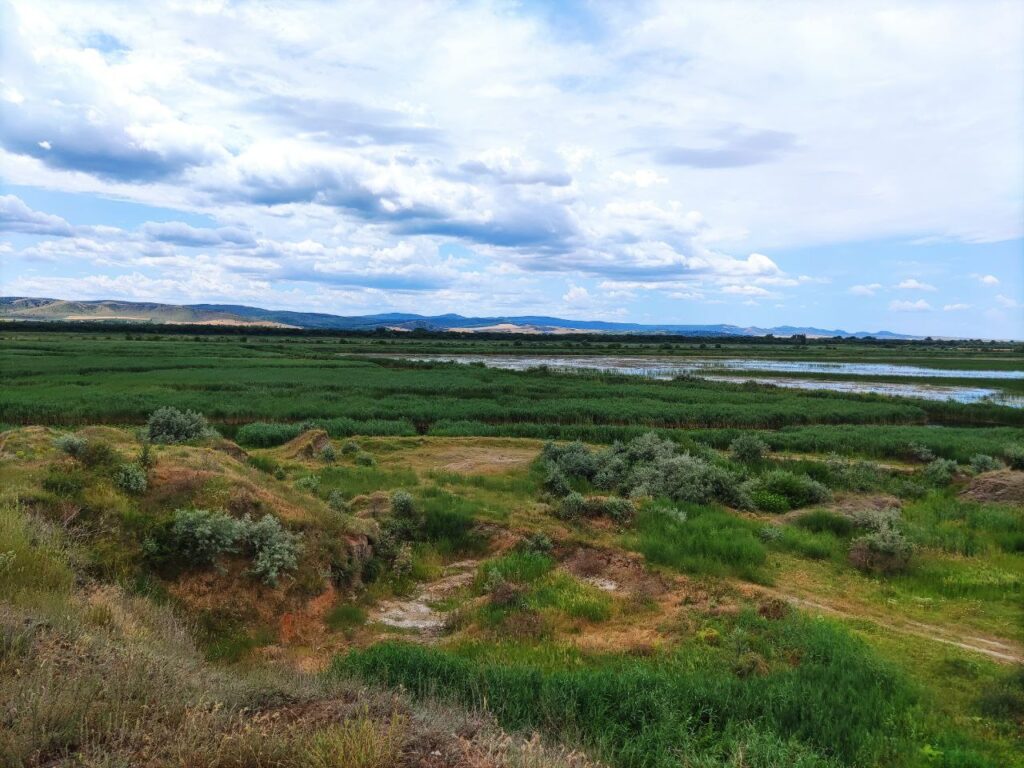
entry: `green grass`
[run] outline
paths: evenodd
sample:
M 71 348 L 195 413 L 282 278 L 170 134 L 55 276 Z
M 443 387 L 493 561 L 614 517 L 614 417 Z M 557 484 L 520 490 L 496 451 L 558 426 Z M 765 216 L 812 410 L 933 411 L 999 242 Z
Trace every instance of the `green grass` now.
M 679 754 L 687 755 L 699 765 L 721 764 L 745 752 L 747 765 L 861 766 L 918 764 L 919 747 L 957 737 L 921 719 L 917 692 L 893 666 L 878 659 L 863 643 L 831 622 L 791 617 L 774 623 L 745 613 L 721 631 L 728 640 L 716 649 L 696 643 L 647 659 L 612 656 L 578 657 L 574 664 L 531 663 L 530 652 L 503 653 L 493 648 L 483 655 L 390 643 L 351 653 L 335 662 L 335 674 L 356 674 L 368 680 L 402 686 L 420 697 L 440 696 L 490 711 L 505 727 L 539 729 L 551 737 L 586 746 L 617 767 L 679 766 Z M 752 653 L 761 657 L 765 672 L 744 677 L 740 670 Z M 994 765 L 975 753 L 973 765 Z
M 760 526 L 719 508 L 694 505 L 670 505 L 662 503 L 645 507 L 637 514 L 630 532 L 624 535 L 623 542 L 626 547 L 642 553 L 650 563 L 669 566 L 683 572 L 722 576 L 736 576 L 753 581 L 761 582 L 767 579 L 763 567 L 766 561 L 766 549 L 757 536 Z M 668 511 L 674 509 L 685 513 L 685 519 Z
M 332 629 L 338 631 L 350 630 L 363 625 L 367 619 L 367 614 L 364 608 L 358 605 L 351 603 L 343 603 L 336 606 L 329 611 L 326 617 L 326 623 Z

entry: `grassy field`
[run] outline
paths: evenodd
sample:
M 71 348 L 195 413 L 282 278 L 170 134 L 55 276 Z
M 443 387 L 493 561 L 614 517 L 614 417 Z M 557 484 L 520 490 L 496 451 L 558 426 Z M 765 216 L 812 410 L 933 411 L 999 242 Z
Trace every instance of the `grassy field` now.
M 0 757 L 4 766 L 458 766 L 543 768 L 711 766 L 892 766 L 978 768 L 1024 765 L 1024 430 L 1014 409 L 808 393 L 686 380 L 669 382 L 352 359 L 347 352 L 513 350 L 622 354 L 625 342 L 250 337 L 7 333 L 0 348 L 0 423 Z M 1011 349 L 812 345 L 754 346 L 741 354 L 910 362 L 968 369 L 1020 369 L 1020 353 Z M 640 344 L 639 354 L 738 354 L 730 347 Z

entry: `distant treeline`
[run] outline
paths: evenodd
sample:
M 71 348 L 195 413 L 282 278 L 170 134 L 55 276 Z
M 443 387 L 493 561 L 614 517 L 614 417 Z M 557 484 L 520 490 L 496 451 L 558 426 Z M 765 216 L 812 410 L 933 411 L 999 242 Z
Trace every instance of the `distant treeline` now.
M 382 327 L 371 329 L 284 328 L 268 326 L 147 323 L 117 320 L 91 321 L 42 321 L 0 320 L 0 332 L 123 334 L 182 336 L 345 338 L 362 339 L 373 338 L 475 341 L 498 341 L 578 343 L 608 344 L 612 343 L 749 345 L 782 346 L 798 344 L 811 346 L 846 345 L 897 348 L 913 346 L 1002 349 L 1012 346 L 1015 352 L 1024 352 L 1024 346 L 1014 342 L 973 339 L 893 339 L 872 337 L 810 337 L 800 334 L 789 336 L 755 336 L 708 334 L 686 335 L 670 333 L 569 333 L 547 334 L 503 332 L 475 332 L 431 330 L 419 328 L 411 330 L 395 330 Z

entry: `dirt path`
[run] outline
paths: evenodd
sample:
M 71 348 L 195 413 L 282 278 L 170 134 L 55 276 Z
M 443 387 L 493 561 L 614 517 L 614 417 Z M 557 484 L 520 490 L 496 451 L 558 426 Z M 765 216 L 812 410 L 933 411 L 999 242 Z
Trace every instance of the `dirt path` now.
M 844 606 L 817 598 L 813 598 L 766 587 L 749 587 L 749 591 L 778 598 L 804 609 L 849 619 L 868 621 L 884 629 L 899 634 L 910 635 L 949 645 L 980 654 L 1002 663 L 1024 663 L 1024 648 L 1012 641 L 989 637 L 981 637 L 969 630 L 927 624 L 909 619 L 884 618 L 868 612 L 852 610 L 849 606 Z
M 396 599 L 383 601 L 375 607 L 370 616 L 371 621 L 395 628 L 414 631 L 426 638 L 436 638 L 443 629 L 447 612 L 438 610 L 433 605 L 471 583 L 475 575 L 478 560 L 466 560 L 453 563 L 445 567 L 443 576 L 439 580 L 423 584 L 415 595 L 407 599 Z

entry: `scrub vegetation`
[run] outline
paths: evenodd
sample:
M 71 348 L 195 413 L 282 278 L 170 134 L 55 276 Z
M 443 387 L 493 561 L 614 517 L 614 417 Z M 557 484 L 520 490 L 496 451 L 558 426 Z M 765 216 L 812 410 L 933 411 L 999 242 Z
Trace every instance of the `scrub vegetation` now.
M 344 338 L 274 335 L 6 332 L 3 338 L 0 455 L 0 764 L 15 766 L 445 766 L 535 768 L 748 766 L 978 768 L 1024 765 L 1024 424 L 1017 409 L 805 392 L 695 380 L 662 381 L 359 358 L 373 351 L 716 355 L 756 354 L 784 359 L 847 359 L 990 370 L 1024 370 L 1020 351 L 975 347 L 869 344 L 716 345 L 717 341 L 414 338 L 383 334 Z

